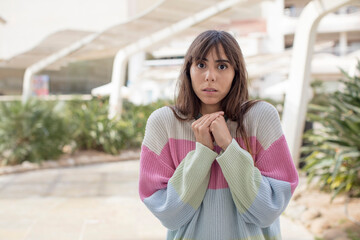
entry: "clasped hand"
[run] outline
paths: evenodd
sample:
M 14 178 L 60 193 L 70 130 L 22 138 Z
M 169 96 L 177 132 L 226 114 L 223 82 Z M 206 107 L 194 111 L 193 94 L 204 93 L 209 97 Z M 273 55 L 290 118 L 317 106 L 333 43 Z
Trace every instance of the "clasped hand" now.
M 192 123 L 192 129 L 195 135 L 196 141 L 206 146 L 212 150 L 214 150 L 214 142 L 224 150 L 225 150 L 232 140 L 232 138 L 225 121 L 224 116 L 224 112 L 221 111 L 213 113 L 204 115 Z

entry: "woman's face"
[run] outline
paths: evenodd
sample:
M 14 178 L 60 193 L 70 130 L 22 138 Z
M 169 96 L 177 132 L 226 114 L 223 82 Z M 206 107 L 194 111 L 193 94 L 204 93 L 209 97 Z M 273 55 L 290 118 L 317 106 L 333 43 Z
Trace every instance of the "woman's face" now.
M 224 51 L 223 47 L 219 44 L 219 56 L 217 56 L 215 47 L 212 48 L 208 53 L 205 59 L 199 59 L 198 61 L 194 61 L 191 66 L 190 71 L 191 80 L 193 89 L 195 93 L 201 101 L 201 113 L 206 114 L 221 110 L 220 105 L 222 99 L 227 95 L 230 90 L 235 73 L 233 66 L 230 63 Z

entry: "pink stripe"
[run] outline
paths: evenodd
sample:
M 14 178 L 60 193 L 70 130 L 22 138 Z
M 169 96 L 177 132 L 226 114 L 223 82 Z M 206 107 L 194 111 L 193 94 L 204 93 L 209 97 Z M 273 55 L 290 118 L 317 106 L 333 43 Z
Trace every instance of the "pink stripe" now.
M 171 155 L 177 167 L 180 163 L 186 156 L 188 152 L 192 151 L 195 149 L 196 143 L 188 140 L 170 139 L 169 142 Z M 208 188 L 213 189 L 229 188 L 228 187 L 227 181 L 226 181 L 219 165 L 215 160 L 211 168 L 211 173 Z M 220 153 L 221 149 L 220 147 L 216 146 L 215 149 L 216 152 Z
M 227 188 L 229 187 L 227 182 L 223 174 L 219 164 L 215 161 L 212 166 L 211 170 L 211 174 L 209 184 L 209 189 L 220 189 Z M 256 136 L 255 138 L 254 136 L 250 138 L 250 145 L 252 149 L 253 153 L 253 158 L 255 158 L 255 153 L 261 152 L 258 150 L 262 150 L 261 144 L 257 141 Z M 240 146 L 244 149 L 247 149 L 245 145 L 245 143 L 241 138 L 237 138 L 236 140 Z M 220 153 L 222 149 L 220 147 L 216 146 L 215 147 L 215 152 Z
M 196 143 L 192 141 L 188 140 L 178 139 L 169 139 L 169 141 L 164 147 L 161 152 L 159 156 L 159 161 L 163 163 L 174 171 L 189 152 L 195 150 Z M 213 189 L 219 189 L 228 188 L 228 184 L 217 161 L 214 162 L 211 168 L 211 173 L 208 188 Z M 250 142 L 254 153 L 259 152 L 257 149 L 262 149 L 261 145 L 256 139 L 256 137 L 251 137 Z M 244 142 L 240 138 L 240 141 L 238 140 L 240 146 L 246 149 Z M 215 151 L 220 154 L 221 148 L 215 145 Z M 159 189 L 158 188 L 147 191 L 151 194 L 149 196 Z M 150 158 L 153 158 L 157 155 L 153 152 Z M 159 175 L 155 173 L 152 179 Z M 152 165 L 156 164 L 156 162 L 153 162 Z M 165 185 L 163 188 L 167 187 Z M 148 151 L 150 151 L 147 147 Z
M 169 141 L 163 148 L 159 156 L 144 145 L 142 146 L 140 168 L 139 193 L 142 200 L 150 196 L 158 190 L 166 188 L 169 180 L 175 171 L 178 166 L 188 153 L 189 152 L 195 149 L 195 142 L 188 140 L 183 140 L 169 139 Z
M 142 199 L 151 196 L 154 192 L 167 187 L 167 183 L 173 174 L 175 170 L 188 153 L 189 152 L 195 150 L 195 142 L 189 140 L 173 139 L 169 139 L 169 141 L 163 148 L 159 156 L 143 145 L 142 148 L 140 173 L 140 195 Z M 276 141 L 265 151 L 255 137 L 250 137 L 250 143 L 253 153 L 253 159 L 255 156 L 255 166 L 261 171 L 262 175 L 288 182 L 291 184 L 292 193 L 298 184 L 298 177 L 296 170 L 293 165 L 291 156 L 284 136 L 283 136 Z M 219 189 L 228 188 L 228 184 L 217 161 L 214 162 L 211 168 L 211 173 L 208 188 L 213 189 Z M 245 145 L 241 138 L 236 140 L 242 148 L 246 149 Z M 214 150 L 219 153 L 221 150 L 217 145 Z
M 272 143 L 270 147 L 261 154 L 261 158 L 255 163 L 256 167 L 260 170 L 262 175 L 276 179 L 288 182 L 290 183 L 292 193 L 293 193 L 298 183 L 298 175 L 295 167 L 284 135 L 282 135 L 279 139 Z
M 173 174 L 175 170 L 188 153 L 195 149 L 195 142 L 189 140 L 173 139 L 169 139 L 169 141 L 162 150 L 159 156 L 143 145 L 142 147 L 140 171 L 140 181 L 139 190 L 141 199 L 151 196 L 154 193 L 159 190 L 167 187 L 167 182 Z M 226 181 L 219 165 L 215 160 L 211 168 L 211 174 L 209 184 L 209 189 L 217 189 L 228 188 L 228 185 Z M 217 152 L 221 151 L 220 147 L 216 147 Z
M 143 200 L 151 195 L 158 190 L 166 188 L 169 180 L 173 174 L 174 170 L 159 161 L 158 156 L 143 144 L 141 153 L 140 170 L 139 188 L 139 192 L 141 200 Z M 164 147 L 165 151 L 169 148 Z
M 189 152 L 195 150 L 196 144 L 194 141 L 187 140 L 181 139 L 175 139 L 171 138 L 170 140 L 169 138 L 169 145 L 171 157 L 169 160 L 168 155 L 167 155 L 163 157 L 163 160 L 168 162 L 172 160 L 172 164 L 174 164 L 176 169 Z M 161 156 L 163 153 L 162 151 Z
M 260 156 L 261 156 L 261 152 L 263 151 L 263 147 L 262 146 L 255 136 L 251 136 L 250 138 L 250 142 L 249 142 L 252 152 L 252 158 L 255 159 L 255 163 Z M 248 151 L 248 150 L 244 141 L 240 138 L 236 138 L 236 140 L 240 146 L 242 148 Z
M 211 173 L 208 188 L 211 189 L 219 189 L 228 188 L 228 184 L 217 161 L 214 161 L 211 168 Z

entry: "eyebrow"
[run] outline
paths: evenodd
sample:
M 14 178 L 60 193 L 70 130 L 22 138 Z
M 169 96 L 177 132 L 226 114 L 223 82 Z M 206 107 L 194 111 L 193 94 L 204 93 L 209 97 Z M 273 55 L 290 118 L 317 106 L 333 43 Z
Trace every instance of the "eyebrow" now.
M 230 63 L 230 61 L 225 59 L 217 59 L 219 60 L 215 60 L 215 62 L 225 62 Z M 208 59 L 206 58 L 201 59 L 204 61 L 208 61 Z

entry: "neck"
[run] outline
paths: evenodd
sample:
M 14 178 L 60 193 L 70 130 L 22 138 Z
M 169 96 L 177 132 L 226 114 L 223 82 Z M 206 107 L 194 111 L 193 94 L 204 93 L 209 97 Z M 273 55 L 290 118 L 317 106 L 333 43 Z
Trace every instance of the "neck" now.
M 209 114 L 219 111 L 221 111 L 220 105 L 203 105 L 202 104 L 201 109 L 200 111 L 202 115 Z

